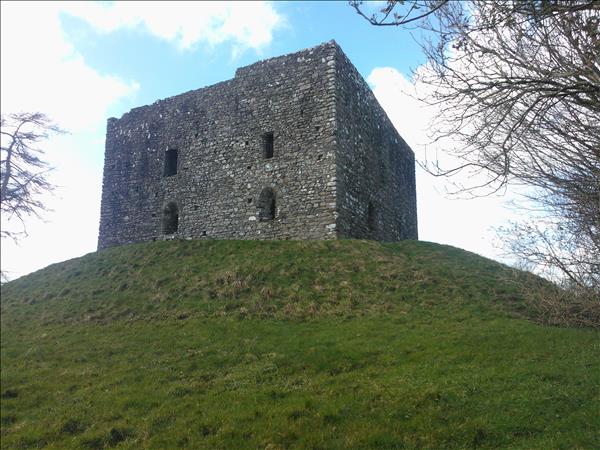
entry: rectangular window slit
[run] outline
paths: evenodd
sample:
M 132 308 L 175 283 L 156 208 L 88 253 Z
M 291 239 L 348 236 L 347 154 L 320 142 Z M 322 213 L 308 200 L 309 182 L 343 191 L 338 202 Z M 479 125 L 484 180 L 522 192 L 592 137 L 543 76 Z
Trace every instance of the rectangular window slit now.
M 274 155 L 274 136 L 273 132 L 268 132 L 263 135 L 264 153 L 264 159 L 269 159 L 273 157 Z
M 177 174 L 178 156 L 178 149 L 170 149 L 165 152 L 164 176 L 171 176 Z

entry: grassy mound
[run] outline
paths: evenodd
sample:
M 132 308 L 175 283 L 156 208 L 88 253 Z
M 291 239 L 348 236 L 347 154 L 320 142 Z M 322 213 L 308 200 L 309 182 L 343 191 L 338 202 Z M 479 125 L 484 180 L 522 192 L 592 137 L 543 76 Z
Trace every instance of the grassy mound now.
M 55 265 L 3 286 L 2 316 L 5 321 L 51 323 L 96 322 L 109 323 L 115 320 L 147 320 L 195 316 L 250 316 L 260 318 L 292 319 L 339 316 L 347 317 L 399 310 L 407 312 L 418 306 L 433 306 L 426 312 L 432 314 L 449 308 L 478 309 L 483 315 L 497 310 L 527 314 L 521 301 L 520 286 L 522 281 L 538 282 L 534 279 L 495 262 L 456 248 L 429 243 L 409 241 L 391 244 L 362 241 L 288 242 L 282 241 L 259 242 L 247 241 L 172 241 L 134 245 L 110 249 Z
M 172 241 L 113 248 L 55 265 L 2 286 L 1 448 L 324 448 L 593 448 L 598 390 L 598 334 L 592 330 L 543 327 L 529 321 L 536 315 L 523 301 L 523 286 L 543 281 L 460 249 L 421 242 L 385 244 L 357 241 L 309 242 Z

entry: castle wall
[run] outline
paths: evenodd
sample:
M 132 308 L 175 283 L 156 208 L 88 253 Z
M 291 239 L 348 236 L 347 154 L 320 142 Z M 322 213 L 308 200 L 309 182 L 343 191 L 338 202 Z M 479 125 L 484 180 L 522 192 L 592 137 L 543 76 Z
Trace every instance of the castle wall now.
M 389 241 L 418 238 L 414 154 L 397 132 L 367 84 L 342 51 L 338 48 L 335 61 L 336 82 L 337 198 L 337 232 L 339 238 L 359 238 Z
M 264 239 L 315 239 L 360 238 L 391 241 L 417 238 L 417 226 L 414 155 L 396 131 L 366 83 L 334 41 L 314 48 L 260 62 L 239 69 L 233 79 L 134 109 L 121 118 L 108 120 L 99 241 L 98 248 L 142 241 L 177 238 Z
M 333 62 L 336 46 L 325 45 L 297 53 L 264 61 L 239 69 L 234 79 L 159 101 L 151 105 L 134 109 L 119 119 L 108 119 L 100 230 L 98 248 L 135 242 L 171 238 L 267 239 L 327 239 L 336 237 L 335 222 L 336 199 L 334 129 L 335 92 Z M 259 200 L 264 188 L 271 188 L 275 195 L 275 219 L 260 221 Z M 165 213 L 174 203 L 177 211 L 177 232 L 165 235 Z M 176 174 L 165 177 L 165 160 L 168 150 L 177 150 Z M 265 160 L 265 133 L 272 133 L 273 157 Z

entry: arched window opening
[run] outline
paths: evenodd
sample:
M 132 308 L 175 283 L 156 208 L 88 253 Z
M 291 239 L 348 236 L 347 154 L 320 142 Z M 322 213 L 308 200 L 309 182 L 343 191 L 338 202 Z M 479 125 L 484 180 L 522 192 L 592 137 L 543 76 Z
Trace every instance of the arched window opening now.
M 263 153 L 264 159 L 268 159 L 273 158 L 274 154 L 274 136 L 273 132 L 268 132 L 263 135 Z
M 375 212 L 373 203 L 371 201 L 368 203 L 367 214 L 367 222 L 369 230 L 372 231 L 375 229 L 376 222 L 375 219 Z
M 178 222 L 179 216 L 177 203 L 173 202 L 169 202 L 165 207 L 163 211 L 163 233 L 167 235 L 176 233 L 178 230 Z
M 164 175 L 165 177 L 170 176 L 177 174 L 178 156 L 178 149 L 170 149 L 165 152 L 165 156 Z
M 264 188 L 261 193 L 258 202 L 258 216 L 260 221 L 266 221 L 273 220 L 276 215 L 276 196 L 274 191 L 270 188 Z

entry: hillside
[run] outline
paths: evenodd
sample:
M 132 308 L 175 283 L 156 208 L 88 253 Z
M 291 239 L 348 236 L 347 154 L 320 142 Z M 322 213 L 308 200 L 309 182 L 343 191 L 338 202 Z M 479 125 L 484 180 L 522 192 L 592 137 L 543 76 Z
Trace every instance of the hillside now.
M 408 311 L 420 305 L 429 306 L 423 311 L 432 314 L 442 313 L 449 308 L 478 309 L 487 314 L 501 310 L 507 313 L 524 313 L 518 286 L 524 275 L 495 262 L 455 248 L 422 242 L 407 241 L 396 244 L 383 244 L 367 241 L 271 241 L 259 243 L 252 241 L 171 241 L 132 245 L 110 249 L 54 265 L 3 286 L 2 316 L 4 321 L 15 323 L 23 321 L 40 323 L 109 322 L 116 320 L 152 320 L 182 316 L 246 316 L 287 319 L 333 316 L 349 317 L 393 310 Z M 532 276 L 527 282 L 537 282 Z
M 2 286 L 1 317 L 1 448 L 324 448 L 593 448 L 598 392 L 598 333 L 589 329 L 555 328 L 536 324 L 537 314 L 524 300 L 524 288 L 545 284 L 540 279 L 456 248 L 421 242 L 381 243 L 361 241 L 300 242 L 296 241 L 175 241 L 141 244 L 109 249 L 57 264 Z

